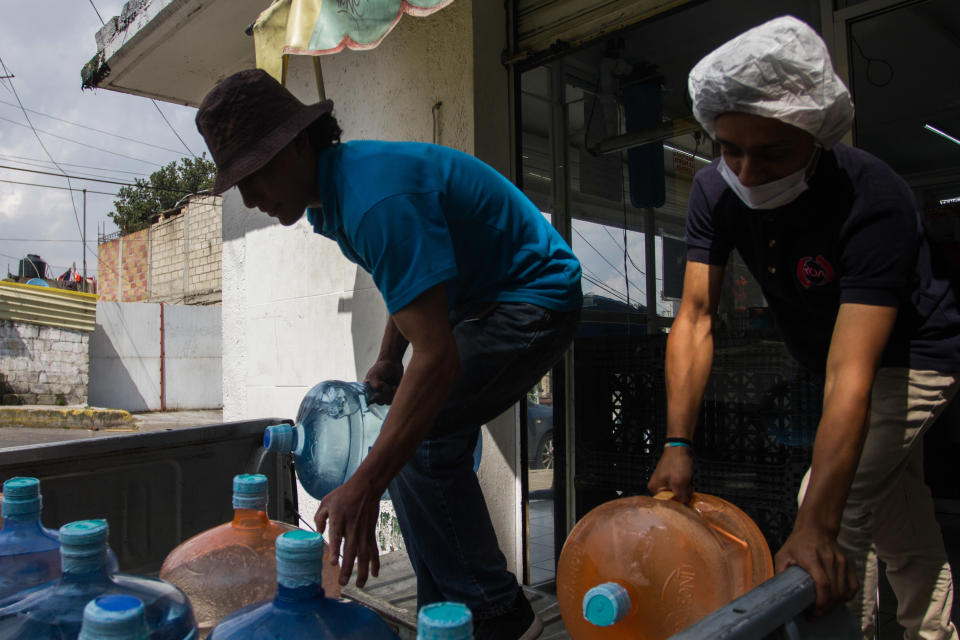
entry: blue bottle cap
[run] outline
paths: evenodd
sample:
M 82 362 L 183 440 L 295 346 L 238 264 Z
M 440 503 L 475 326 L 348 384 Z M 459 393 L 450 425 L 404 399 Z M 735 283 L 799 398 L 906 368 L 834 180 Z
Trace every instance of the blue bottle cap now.
M 31 477 L 13 477 L 3 483 L 3 498 L 1 511 L 3 518 L 37 514 L 41 511 L 42 503 L 39 479 Z
M 631 606 L 629 594 L 625 588 L 614 582 L 607 582 L 594 587 L 587 592 L 583 599 L 583 614 L 585 619 L 596 626 L 604 627 L 613 625 L 622 619 L 630 612 Z
M 62 526 L 59 531 L 60 536 L 62 567 L 64 572 L 84 572 L 98 569 L 105 565 L 108 534 L 108 528 L 107 521 L 102 519 L 76 521 Z
M 268 480 L 266 476 L 261 474 L 243 474 L 234 476 L 233 483 L 233 508 L 238 509 L 254 509 L 265 511 L 268 500 Z
M 149 633 L 146 622 L 144 606 L 138 598 L 127 595 L 108 595 L 95 598 L 84 607 L 82 625 L 78 640 L 147 640 Z
M 276 560 L 278 580 L 279 584 L 288 588 L 296 588 L 321 583 L 322 573 L 322 560 L 324 544 L 323 538 L 318 533 L 302 530 L 297 530 L 284 533 L 276 539 Z
M 439 602 L 422 607 L 418 615 L 417 640 L 471 640 L 473 631 L 471 610 L 463 604 L 450 602 Z
M 272 452 L 284 454 L 290 453 L 293 449 L 294 432 L 292 427 L 287 424 L 271 425 L 265 430 L 263 444 L 264 448 Z

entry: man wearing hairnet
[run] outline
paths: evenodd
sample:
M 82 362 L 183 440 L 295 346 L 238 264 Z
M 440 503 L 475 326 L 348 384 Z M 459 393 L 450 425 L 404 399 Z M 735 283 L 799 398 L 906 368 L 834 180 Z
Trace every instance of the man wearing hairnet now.
M 778 571 L 796 563 L 808 571 L 816 583 L 818 615 L 847 599 L 867 638 L 874 634 L 878 555 L 884 562 L 898 601 L 898 618 L 908 638 L 958 638 L 950 617 L 953 594 L 952 576 L 922 468 L 922 436 L 956 393 L 960 379 L 960 314 L 954 289 L 935 272 L 910 187 L 885 164 L 867 153 L 838 143 L 853 121 L 853 107 L 847 89 L 835 73 L 823 40 L 807 25 L 792 17 L 781 17 L 750 30 L 706 56 L 690 71 L 689 86 L 695 117 L 720 146 L 722 158 L 700 171 L 693 182 L 687 219 L 688 260 L 681 306 L 671 330 L 667 348 L 668 444 L 649 482 L 650 491 L 672 490 L 680 501 L 689 500 L 693 461 L 690 442 L 713 358 L 713 323 L 728 255 L 736 248 L 760 285 L 792 355 L 809 369 L 825 373 L 824 402 L 809 469 L 800 490 L 800 505 L 793 531 L 774 559 Z

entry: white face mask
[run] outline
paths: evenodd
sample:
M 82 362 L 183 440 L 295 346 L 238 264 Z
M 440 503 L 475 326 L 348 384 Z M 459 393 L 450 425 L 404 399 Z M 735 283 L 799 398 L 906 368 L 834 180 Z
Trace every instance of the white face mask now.
M 817 146 L 808 164 L 801 169 L 782 178 L 761 185 L 748 187 L 743 185 L 736 174 L 727 166 L 726 161 L 722 159 L 718 164 L 718 170 L 725 181 L 737 195 L 749 208 L 757 210 L 770 210 L 786 205 L 793 201 L 808 189 L 808 179 L 811 167 L 819 157 L 819 146 Z

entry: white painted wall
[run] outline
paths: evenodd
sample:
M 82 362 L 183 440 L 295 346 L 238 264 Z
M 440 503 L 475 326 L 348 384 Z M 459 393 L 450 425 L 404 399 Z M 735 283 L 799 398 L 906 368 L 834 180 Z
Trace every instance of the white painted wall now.
M 91 406 L 140 411 L 155 410 L 160 408 L 160 328 L 159 305 L 154 303 L 126 303 L 98 301 L 96 325 L 90 340 L 90 361 L 88 401 Z
M 134 303 L 98 302 L 96 328 L 90 339 L 90 364 L 88 402 L 92 406 L 122 409 L 130 411 L 153 411 L 161 409 L 161 332 L 160 303 Z M 222 405 L 220 353 L 222 347 L 220 307 L 164 305 L 163 334 L 165 405 L 168 410 L 218 408 Z
M 343 257 L 335 243 L 313 233 L 305 219 L 286 229 L 258 211 L 245 210 L 237 191 L 232 189 L 223 199 L 223 329 L 224 421 L 271 416 L 295 416 L 301 399 L 313 384 L 328 379 L 360 380 L 375 360 L 387 313 L 370 277 Z M 376 50 L 361 52 L 348 51 L 321 58 L 326 94 L 335 101 L 335 115 L 344 131 L 344 139 L 434 141 L 435 121 L 441 143 L 473 154 L 476 140 L 484 140 L 485 159 L 506 174 L 510 170 L 507 75 L 498 58 L 505 45 L 502 6 L 473 7 L 482 0 L 458 0 L 444 10 L 423 19 L 406 16 Z M 486 433 L 480 477 L 504 552 L 513 568 L 519 567 L 516 414 L 514 410 L 495 421 L 495 440 Z M 290 61 L 287 85 L 305 103 L 318 100 L 311 59 L 295 58 Z M 316 501 L 301 493 L 300 511 L 308 519 L 316 510 Z M 476 92 L 487 91 L 483 113 L 476 113 Z M 499 136 L 502 144 L 491 143 L 489 136 Z M 475 56 L 475 48 L 484 52 L 482 59 Z M 483 42 L 475 42 L 475 29 Z
M 222 382 L 221 358 L 222 344 L 222 323 L 220 306 L 164 305 L 164 350 L 165 410 L 175 410 L 216 408 L 222 406 L 221 386 Z

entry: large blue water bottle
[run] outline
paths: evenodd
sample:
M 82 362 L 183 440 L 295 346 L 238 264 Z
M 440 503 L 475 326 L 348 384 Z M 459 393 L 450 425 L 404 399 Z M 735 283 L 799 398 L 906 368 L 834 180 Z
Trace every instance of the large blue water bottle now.
M 294 426 L 284 424 L 268 426 L 264 436 L 264 446 L 267 450 L 282 454 L 294 453 L 297 466 L 297 475 L 305 490 L 319 500 L 341 485 L 355 472 L 379 434 L 388 411 L 387 406 L 368 403 L 372 392 L 366 384 L 332 380 L 317 384 L 307 393 L 300 405 Z M 479 467 L 482 439 L 479 439 L 474 454 L 474 471 Z M 383 499 L 390 499 L 387 492 Z
M 13 477 L 3 483 L 3 501 L 2 505 L 3 527 L 0 531 L 0 600 L 21 590 L 52 580 L 60 575 L 59 536 L 53 531 L 42 526 L 40 519 L 42 504 L 39 482 L 36 478 Z
M 0 610 L 0 638 L 7 640 L 59 640 L 79 637 L 84 608 L 92 600 L 101 595 L 116 594 L 135 596 L 142 601 L 151 640 L 195 640 L 196 626 L 193 612 L 185 595 L 173 585 L 157 579 L 112 573 L 107 566 L 107 544 L 108 528 L 105 520 L 85 520 L 68 524 L 60 528 L 60 541 L 62 574 L 60 578 L 18 593 L 7 599 Z
M 108 595 L 98 597 L 87 604 L 84 609 L 82 625 L 78 640 L 148 640 L 149 636 L 143 604 L 138 598 L 126 595 Z
M 57 531 L 45 528 L 41 523 L 42 499 L 39 479 L 31 477 L 13 477 L 3 483 L 3 497 L 2 506 L 3 526 L 0 532 L 0 601 L 22 590 L 57 578 L 61 572 L 61 562 L 59 550 L 59 535 Z M 113 551 L 108 549 L 108 566 L 113 571 L 117 571 L 117 560 Z
M 359 604 L 345 600 L 337 600 L 325 597 L 321 584 L 323 540 L 317 533 L 299 530 L 282 534 L 276 541 L 276 557 L 278 581 L 277 593 L 274 600 L 248 606 L 229 615 L 214 628 L 207 640 L 280 640 L 307 638 L 314 640 L 398 640 L 396 634 L 374 612 Z
M 417 640 L 471 640 L 473 636 L 472 615 L 470 609 L 463 604 L 450 602 L 438 602 L 421 607 L 418 615 L 417 634 Z

